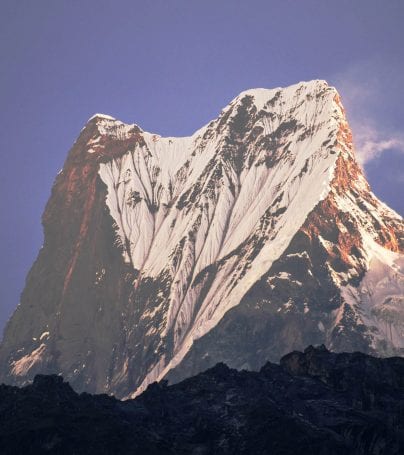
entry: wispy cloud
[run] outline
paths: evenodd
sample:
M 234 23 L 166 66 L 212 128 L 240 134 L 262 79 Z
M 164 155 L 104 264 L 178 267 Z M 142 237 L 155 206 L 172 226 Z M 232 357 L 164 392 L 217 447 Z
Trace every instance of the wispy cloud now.
M 346 108 L 349 121 L 352 129 L 356 152 L 358 160 L 363 166 L 367 163 L 379 157 L 384 153 L 391 151 L 399 152 L 404 154 L 404 130 L 399 131 L 391 126 L 391 119 L 383 117 L 383 106 L 391 101 L 389 97 L 394 96 L 394 92 L 401 93 L 401 82 L 393 79 L 383 74 L 385 70 L 379 61 L 359 62 L 332 78 L 333 82 L 341 94 L 343 103 Z M 390 88 L 387 94 L 386 87 Z
M 353 127 L 355 136 L 355 140 L 356 154 L 359 162 L 364 165 L 368 162 L 377 158 L 385 152 L 388 151 L 398 151 L 404 154 L 404 135 L 396 132 L 393 133 L 384 131 L 376 126 L 372 125 L 370 120 L 368 120 L 364 123 L 358 124 L 354 123 Z

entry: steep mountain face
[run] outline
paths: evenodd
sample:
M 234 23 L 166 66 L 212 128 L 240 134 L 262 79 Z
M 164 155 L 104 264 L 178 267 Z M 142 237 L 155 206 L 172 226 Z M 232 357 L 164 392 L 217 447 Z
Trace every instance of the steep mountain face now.
M 169 386 L 164 382 L 154 383 L 142 394 L 134 400 L 119 401 L 106 395 L 77 394 L 60 376 L 37 375 L 32 384 L 21 389 L 11 386 L 0 385 L 0 440 L 3 454 L 70 454 L 75 453 L 98 454 L 212 454 L 357 455 L 400 455 L 404 444 L 404 421 L 402 417 L 404 402 L 404 358 L 377 359 L 360 353 L 332 354 L 324 348 L 309 347 L 303 352 L 293 352 L 281 359 L 280 365 L 267 362 L 259 372 L 237 371 L 220 364 L 181 383 Z
M 78 390 L 113 393 L 122 398 L 141 392 L 149 383 L 166 377 L 176 381 L 225 360 L 232 367 L 257 369 L 267 360 L 277 360 L 285 353 L 312 343 L 323 343 L 333 350 L 356 350 L 387 355 L 404 352 L 404 224 L 402 218 L 375 198 L 354 158 L 351 134 L 337 91 L 320 80 L 275 90 L 258 89 L 243 92 L 224 109 L 218 118 L 187 138 L 164 138 L 100 114 L 90 119 L 75 143 L 56 181 L 43 217 L 45 243 L 28 277 L 20 304 L 7 327 L 0 351 L 1 381 L 23 385 L 37 373 L 61 373 Z

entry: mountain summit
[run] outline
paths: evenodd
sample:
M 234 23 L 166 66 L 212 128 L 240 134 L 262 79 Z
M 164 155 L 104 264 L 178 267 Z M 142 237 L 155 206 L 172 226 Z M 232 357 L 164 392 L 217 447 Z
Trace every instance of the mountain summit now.
M 98 113 L 89 120 L 68 155 L 64 168 L 58 175 L 43 217 L 45 243 L 27 278 L 21 302 L 7 326 L 0 350 L 0 381 L 22 385 L 39 373 L 61 373 L 78 390 L 113 393 L 118 397 L 134 396 L 152 382 L 166 377 L 174 382 L 223 361 L 235 368 L 256 369 L 290 351 L 311 344 L 324 344 L 333 351 L 356 350 L 383 355 L 404 353 L 404 220 L 375 197 L 354 157 L 351 132 L 337 91 L 325 82 L 317 80 L 284 88 L 247 90 L 235 98 L 216 119 L 189 137 L 163 137 Z

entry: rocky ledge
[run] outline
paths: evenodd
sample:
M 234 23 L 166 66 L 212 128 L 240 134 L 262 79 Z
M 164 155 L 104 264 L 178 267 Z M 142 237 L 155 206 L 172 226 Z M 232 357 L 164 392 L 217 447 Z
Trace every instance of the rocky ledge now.
M 77 394 L 62 377 L 38 375 L 32 384 L 22 388 L 0 385 L 0 447 L 3 454 L 39 454 L 43 453 L 74 454 L 303 454 L 365 454 L 392 455 L 404 452 L 404 358 L 376 358 L 360 353 L 331 353 L 323 347 L 309 347 L 303 352 L 292 352 L 281 359 L 280 365 L 268 363 L 258 372 L 238 371 L 221 364 L 171 387 L 166 381 L 151 384 L 143 394 L 133 400 L 121 401 L 106 395 Z

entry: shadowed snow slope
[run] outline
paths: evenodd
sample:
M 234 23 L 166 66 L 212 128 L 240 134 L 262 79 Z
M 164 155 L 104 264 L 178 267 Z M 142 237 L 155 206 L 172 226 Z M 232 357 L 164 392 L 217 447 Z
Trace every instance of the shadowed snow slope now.
M 101 114 L 92 117 L 77 139 L 56 182 L 44 214 L 45 244 L 29 275 L 20 305 L 7 327 L 0 354 L 2 380 L 22 385 L 40 371 L 62 373 L 77 389 L 113 393 L 121 397 L 136 395 L 151 382 L 166 377 L 176 381 L 223 360 L 233 367 L 257 369 L 268 359 L 277 359 L 285 353 L 311 343 L 323 343 L 335 350 L 361 350 L 386 355 L 404 351 L 403 219 L 375 198 L 354 158 L 351 135 L 337 91 L 319 80 L 280 89 L 255 89 L 241 93 L 221 113 L 219 117 L 187 138 L 161 137 Z

